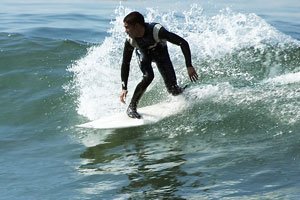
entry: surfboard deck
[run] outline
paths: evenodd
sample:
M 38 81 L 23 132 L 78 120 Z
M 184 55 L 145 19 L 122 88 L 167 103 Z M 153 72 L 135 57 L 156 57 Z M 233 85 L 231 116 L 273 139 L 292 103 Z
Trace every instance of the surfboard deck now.
M 127 116 L 126 112 L 118 113 L 98 119 L 97 120 L 86 123 L 79 125 L 76 126 L 79 127 L 83 128 L 106 129 L 118 129 L 141 126 L 149 124 L 154 124 L 167 117 L 175 114 L 179 112 L 183 109 L 184 106 L 185 105 L 179 102 L 164 102 L 166 103 L 161 103 L 153 105 L 140 108 L 136 109 L 142 117 L 141 119 L 134 119 Z

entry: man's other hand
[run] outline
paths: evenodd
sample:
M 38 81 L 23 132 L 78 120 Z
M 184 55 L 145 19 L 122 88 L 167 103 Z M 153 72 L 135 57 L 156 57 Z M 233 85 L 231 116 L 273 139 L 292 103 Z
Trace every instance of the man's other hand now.
M 188 74 L 191 81 L 192 82 L 196 82 L 198 79 L 198 75 L 193 66 L 188 66 L 190 67 L 187 67 Z
M 120 101 L 125 104 L 126 104 L 125 101 L 126 96 L 128 92 L 127 90 L 122 90 L 122 92 L 120 96 Z

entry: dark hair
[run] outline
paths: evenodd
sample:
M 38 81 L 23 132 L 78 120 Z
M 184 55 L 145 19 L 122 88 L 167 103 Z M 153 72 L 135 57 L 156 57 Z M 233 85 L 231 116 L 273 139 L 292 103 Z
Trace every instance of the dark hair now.
M 144 16 L 140 13 L 136 11 L 130 13 L 124 18 L 123 22 L 129 24 L 133 25 L 138 23 L 139 24 L 143 25 L 145 23 L 144 18 Z

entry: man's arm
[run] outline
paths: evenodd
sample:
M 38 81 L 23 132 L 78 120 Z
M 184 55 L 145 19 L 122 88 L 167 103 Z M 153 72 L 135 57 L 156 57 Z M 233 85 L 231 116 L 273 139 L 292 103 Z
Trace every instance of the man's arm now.
M 130 68 L 130 64 L 134 48 L 130 45 L 130 44 L 126 39 L 124 46 L 123 54 L 123 58 L 121 68 L 121 74 L 122 88 L 123 90 L 127 90 L 127 85 L 129 73 Z
M 124 46 L 123 54 L 123 58 L 121 68 L 121 74 L 122 88 L 122 92 L 120 96 L 120 101 L 123 103 L 125 103 L 125 99 L 127 92 L 127 86 L 129 74 L 130 67 L 130 63 L 132 56 L 134 48 L 130 45 L 130 44 L 126 39 Z
M 191 55 L 191 54 L 188 42 L 186 40 L 179 36 L 173 33 L 168 31 L 163 27 L 162 26 L 159 32 L 159 38 L 162 39 L 166 39 L 167 41 L 179 46 L 180 46 L 185 58 L 187 68 L 189 66 L 192 66 Z
M 181 37 L 173 33 L 168 31 L 163 27 L 161 27 L 161 28 L 158 35 L 160 39 L 166 39 L 167 41 L 179 46 L 180 46 L 182 51 L 185 58 L 185 61 L 188 73 L 189 76 L 191 81 L 194 82 L 197 80 L 198 80 L 198 75 L 193 66 L 192 67 L 191 53 L 189 45 L 187 41 Z

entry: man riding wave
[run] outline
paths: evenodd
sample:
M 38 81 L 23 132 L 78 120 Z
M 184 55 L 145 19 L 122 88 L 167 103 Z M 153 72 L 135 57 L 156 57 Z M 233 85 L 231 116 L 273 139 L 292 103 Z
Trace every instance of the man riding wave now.
M 123 20 L 126 33 L 129 35 L 125 42 L 123 53 L 123 57 L 121 69 L 122 91 L 120 98 L 121 103 L 125 103 L 125 98 L 128 92 L 127 90 L 127 86 L 131 60 L 134 49 L 139 60 L 139 66 L 143 74 L 143 78 L 139 84 L 137 85 L 127 110 L 128 116 L 132 118 L 141 118 L 140 114 L 137 111 L 137 106 L 142 96 L 152 81 L 154 77 L 153 69 L 151 63 L 155 62 L 159 71 L 162 76 L 168 92 L 174 95 L 180 95 L 184 89 L 178 86 L 175 72 L 168 52 L 167 41 L 173 44 L 180 46 L 184 56 L 188 74 L 191 81 L 194 82 L 198 80 L 198 75 L 193 66 L 192 65 L 190 48 L 188 42 L 181 37 L 173 33 L 168 31 L 161 25 L 157 23 L 145 23 L 143 15 L 135 11 L 127 15 Z

